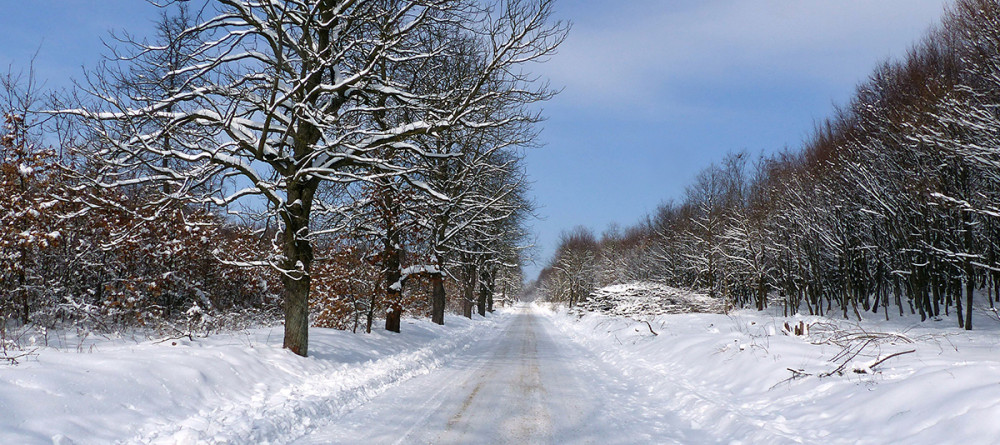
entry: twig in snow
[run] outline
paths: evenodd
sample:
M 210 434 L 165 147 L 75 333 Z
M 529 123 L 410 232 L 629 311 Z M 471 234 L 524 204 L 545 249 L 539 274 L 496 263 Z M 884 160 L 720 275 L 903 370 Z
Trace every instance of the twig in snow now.
M 179 330 L 175 329 L 175 336 L 167 337 L 157 341 L 153 342 L 155 344 L 164 343 L 168 341 L 184 339 L 186 337 L 189 341 L 194 341 L 193 336 L 190 332 L 183 332 Z
M 870 339 L 852 352 L 850 346 L 847 347 L 838 354 L 832 361 L 836 361 L 840 358 L 847 357 L 837 368 L 832 371 L 820 374 L 819 377 L 828 377 L 834 374 L 843 375 L 843 372 L 847 365 L 853 361 L 857 356 L 863 352 L 868 345 L 873 343 L 874 339 Z
M 793 374 L 791 378 L 789 379 L 793 379 L 800 378 L 806 376 L 811 376 L 812 374 L 804 372 L 803 368 L 798 370 L 791 368 L 785 368 L 788 370 Z
M 769 388 L 768 390 L 774 389 L 774 388 L 783 383 L 790 382 L 803 377 L 811 376 L 814 374 L 807 373 L 802 369 L 797 370 L 792 368 L 785 368 L 792 373 L 792 376 L 788 378 L 778 382 Z
M 648 321 L 644 321 L 647 326 L 648 327 L 650 332 L 655 336 L 658 336 L 658 333 L 654 331 L 651 325 Z
M 1 356 L 0 354 L 0 360 L 6 361 L 10 365 L 17 365 L 20 359 L 34 355 L 36 352 L 37 348 L 20 352 L 16 354 L 11 354 L 6 351 L 5 350 Z
M 916 351 L 914 350 L 907 350 L 909 351 L 904 351 L 891 354 L 883 358 L 878 360 L 872 364 L 869 368 L 874 368 L 891 358 L 906 354 L 913 353 Z

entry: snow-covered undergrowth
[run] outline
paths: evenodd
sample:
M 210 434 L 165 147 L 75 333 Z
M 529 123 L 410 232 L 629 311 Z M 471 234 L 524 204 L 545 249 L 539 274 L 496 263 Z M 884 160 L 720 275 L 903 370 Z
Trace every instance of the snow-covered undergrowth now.
M 449 317 L 442 328 L 425 320 L 404 320 L 402 335 L 378 330 L 369 335 L 315 328 L 310 331 L 310 357 L 302 358 L 280 348 L 282 333 L 279 327 L 202 338 L 131 342 L 122 340 L 90 341 L 88 348 L 67 350 L 39 347 L 33 356 L 16 366 L 0 366 L 0 444 L 100 443 L 286 443 L 407 379 L 430 372 L 455 354 L 498 333 L 508 316 L 499 312 L 484 320 Z
M 575 315 L 558 308 L 546 315 L 565 335 L 649 389 L 649 397 L 687 421 L 696 429 L 704 429 L 723 443 L 855 443 L 886 444 L 996 443 L 1000 435 L 1000 324 L 995 315 L 983 310 L 975 321 L 978 330 L 969 332 L 952 327 L 952 320 L 921 322 L 914 318 L 899 318 L 888 322 L 875 318 L 860 323 L 801 316 L 785 318 L 754 311 L 738 311 L 732 314 L 683 314 L 648 317 L 641 321 L 602 314 Z M 798 323 L 810 327 L 805 335 L 794 336 Z
M 580 303 L 581 309 L 611 315 L 630 316 L 638 314 L 658 315 L 697 312 L 721 312 L 722 308 L 717 299 L 710 298 L 705 295 L 679 289 L 662 284 L 651 282 L 633 282 L 633 283 L 614 285 L 595 290 L 587 299 Z

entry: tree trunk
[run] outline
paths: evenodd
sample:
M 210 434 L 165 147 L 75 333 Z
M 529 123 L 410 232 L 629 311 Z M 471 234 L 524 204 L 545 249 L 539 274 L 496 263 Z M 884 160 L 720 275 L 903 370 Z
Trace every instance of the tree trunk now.
M 900 317 L 904 317 L 904 309 L 902 305 L 902 301 L 901 296 L 902 292 L 901 290 L 901 286 L 899 282 L 899 278 L 895 278 L 893 282 L 894 283 L 893 288 L 895 302 L 898 308 L 900 313 Z
M 994 272 L 990 274 L 991 276 L 991 286 L 990 290 L 987 294 L 987 299 L 991 301 L 991 306 L 994 301 L 1000 302 L 1000 294 L 1000 282 L 998 282 L 998 274 Z
M 397 302 L 391 302 L 387 311 L 385 329 L 392 332 L 399 333 L 401 332 L 401 318 L 402 306 Z
M 313 178 L 303 181 L 288 180 L 286 205 L 281 211 L 284 222 L 283 244 L 284 270 L 281 275 L 284 288 L 285 325 L 283 346 L 298 355 L 307 356 L 308 348 L 310 273 L 313 258 L 313 252 L 309 237 L 309 229 L 311 205 L 315 192 L 319 184 L 317 179 Z
M 757 310 L 762 312 L 765 308 L 765 302 L 767 297 L 766 290 L 766 286 L 763 279 L 758 277 L 757 284 Z
M 480 274 L 479 293 L 477 304 L 477 310 L 480 316 L 485 316 L 488 296 L 490 290 L 488 285 L 489 281 L 489 275 L 484 267 Z
M 967 268 L 966 291 L 966 299 L 967 297 L 965 320 L 965 330 L 972 330 L 973 299 L 975 284 L 971 267 Z
M 369 299 L 369 303 L 368 308 L 366 312 L 366 328 L 365 330 L 367 334 L 371 334 L 374 318 L 374 314 L 376 306 L 377 300 L 377 292 L 372 292 Z
M 27 291 L 21 289 L 19 292 L 21 296 L 22 311 L 21 318 L 22 326 L 27 326 L 30 322 L 31 316 L 30 318 L 31 310 L 30 303 Z
M 443 273 L 439 272 L 431 275 L 432 289 L 432 305 L 431 314 L 432 322 L 440 325 L 444 325 L 444 315 L 446 303 L 446 290 L 445 292 Z
M 473 304 L 471 295 L 467 295 L 467 296 L 463 298 L 463 316 L 470 319 L 472 318 L 472 310 Z
M 289 202 L 297 203 L 285 208 L 284 253 L 285 261 L 283 265 L 284 271 L 281 275 L 284 288 L 284 301 L 285 323 L 283 347 L 301 356 L 308 356 L 308 347 L 310 270 L 313 259 L 312 247 L 307 237 L 309 221 L 308 205 L 311 200 L 311 190 L 289 187 Z
M 488 290 L 487 294 L 486 307 L 487 312 L 494 313 L 494 295 L 496 291 L 496 277 L 498 272 L 497 269 L 493 269 L 489 274 L 487 278 L 486 285 Z
M 308 353 L 308 299 L 310 283 L 308 275 L 297 280 L 283 275 L 285 323 L 283 347 L 298 355 L 305 357 Z
M 385 329 L 389 331 L 399 333 L 401 330 L 401 319 L 402 307 L 401 303 L 402 289 L 399 251 L 395 248 L 395 244 L 392 239 L 397 237 L 391 237 L 386 241 L 384 262 L 385 272 L 385 279 L 387 302 L 388 306 L 386 316 Z
M 934 316 L 939 316 L 940 310 L 940 306 L 939 302 L 942 298 L 941 297 L 939 278 L 935 275 L 932 279 L 931 285 L 933 297 L 933 305 L 932 307 Z
M 395 192 L 388 183 L 382 183 L 379 197 L 384 205 L 383 221 L 385 225 L 385 236 L 383 240 L 382 256 L 387 308 L 386 312 L 385 329 L 389 331 L 399 333 L 401 325 L 402 301 L 402 279 L 401 265 L 402 261 L 401 242 L 401 236 L 397 223 L 400 213 L 400 206 L 396 199 Z
M 472 309 L 475 297 L 475 290 L 477 282 L 477 268 L 475 264 L 466 263 L 463 267 L 463 315 L 467 318 L 472 318 Z
M 501 302 L 501 307 L 506 307 L 508 296 L 509 282 L 505 281 L 503 288 L 503 290 Z
M 961 288 L 960 284 L 953 284 L 951 291 L 954 295 L 954 298 L 956 302 L 956 312 L 958 324 L 960 328 L 964 328 L 963 310 L 961 298 Z

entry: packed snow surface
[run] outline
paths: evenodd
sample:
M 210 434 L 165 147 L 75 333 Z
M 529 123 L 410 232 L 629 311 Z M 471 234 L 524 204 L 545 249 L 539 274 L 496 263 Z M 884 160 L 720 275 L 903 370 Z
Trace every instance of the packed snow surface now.
M 460 354 L 433 373 L 418 377 L 397 389 L 388 392 L 296 443 L 304 444 L 355 443 L 401 444 L 576 444 L 708 443 L 714 439 L 705 432 L 691 427 L 675 413 L 650 402 L 646 385 L 621 373 L 616 364 L 605 362 L 581 345 L 570 341 L 555 328 L 553 316 L 530 307 L 523 307 L 513 315 L 502 336 Z
M 443 328 L 421 320 L 408 320 L 401 335 L 378 332 L 368 335 L 318 329 L 311 332 L 311 358 L 300 358 L 280 349 L 280 329 L 201 339 L 133 342 L 109 341 L 73 351 L 44 349 L 18 366 L 0 366 L 0 443 L 375 443 L 570 443 L 885 444 L 996 443 L 1000 428 L 1000 323 L 992 312 L 979 311 L 976 332 L 954 329 L 952 319 L 920 323 L 911 318 L 851 322 L 804 316 L 779 317 L 759 312 L 669 314 L 636 319 L 600 314 L 575 315 L 561 308 L 524 305 L 482 319 L 450 318 Z
M 144 443 L 167 444 L 238 443 L 285 443 L 358 407 L 389 388 L 448 363 L 456 355 L 494 337 L 506 322 L 505 313 L 483 319 L 447 318 L 447 326 L 438 326 L 424 320 L 404 320 L 401 335 L 375 329 L 370 335 L 318 328 L 310 329 L 310 358 L 301 358 L 281 348 L 281 326 L 207 338 L 155 340 L 115 339 L 49 339 L 49 345 L 58 342 L 61 348 L 41 347 L 16 366 L 0 365 L 0 444 L 70 444 Z

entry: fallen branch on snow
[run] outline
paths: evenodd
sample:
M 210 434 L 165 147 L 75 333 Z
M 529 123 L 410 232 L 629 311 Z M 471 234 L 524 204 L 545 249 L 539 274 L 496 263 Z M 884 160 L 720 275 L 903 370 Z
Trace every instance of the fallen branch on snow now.
M 911 350 L 903 351 L 891 354 L 883 358 L 877 360 L 870 365 L 861 368 L 855 367 L 852 371 L 857 374 L 868 374 L 871 370 L 873 373 L 875 368 L 889 359 L 903 355 L 916 352 L 916 350 Z M 827 373 L 820 374 L 819 377 L 827 377 L 834 374 L 843 375 L 845 369 L 848 364 L 852 363 L 853 358 L 857 356 L 860 352 L 860 349 L 856 353 L 846 360 L 835 370 Z
M 20 351 L 15 354 L 5 351 L 0 355 L 0 359 L 6 362 L 10 365 L 17 365 L 20 359 L 34 355 L 37 349 L 32 349 L 30 350 Z
M 890 359 L 898 356 L 915 352 L 917 350 L 910 350 L 894 353 L 889 355 L 884 358 L 878 360 L 869 367 L 869 368 L 873 369 L 882 363 Z

